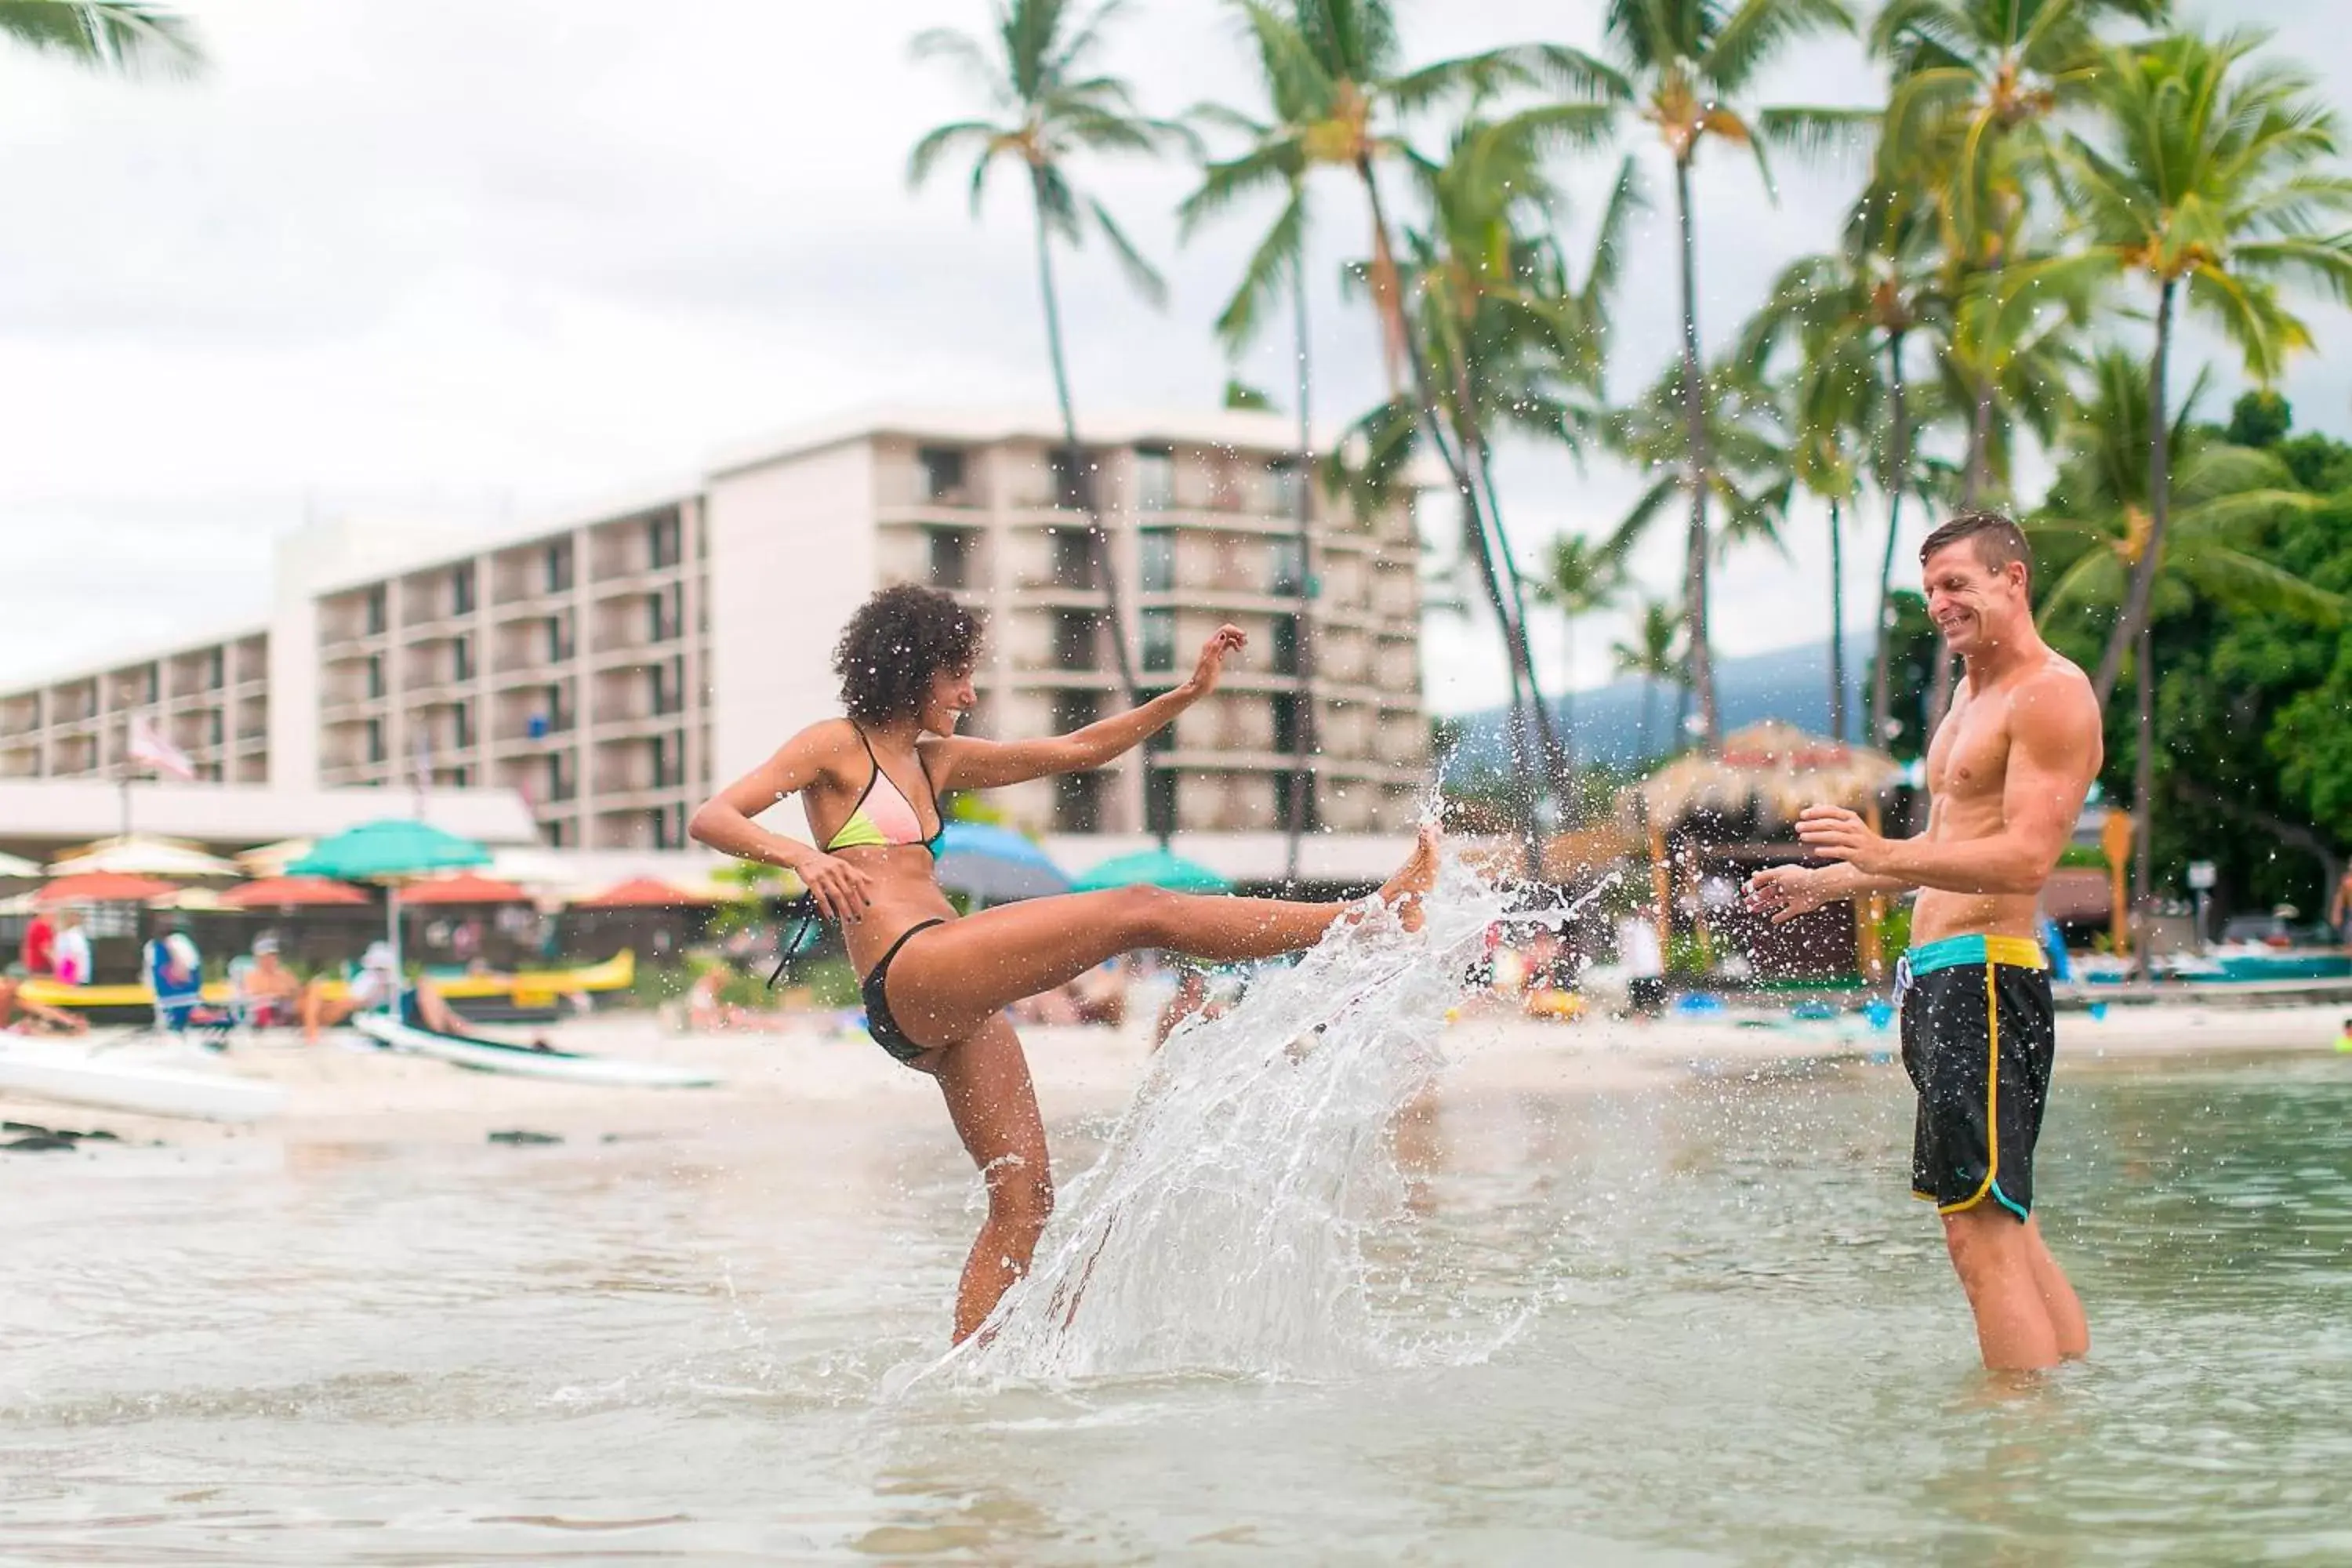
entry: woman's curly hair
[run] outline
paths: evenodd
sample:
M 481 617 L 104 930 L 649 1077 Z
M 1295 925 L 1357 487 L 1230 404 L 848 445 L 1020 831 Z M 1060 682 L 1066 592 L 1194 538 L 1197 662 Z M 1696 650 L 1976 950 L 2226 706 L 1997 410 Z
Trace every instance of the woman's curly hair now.
M 980 619 L 947 592 L 914 584 L 900 584 L 877 591 L 858 608 L 845 628 L 833 656 L 833 668 L 841 679 L 841 700 L 852 719 L 877 722 L 909 716 L 920 708 L 936 673 L 969 669 L 976 660 L 981 640 Z

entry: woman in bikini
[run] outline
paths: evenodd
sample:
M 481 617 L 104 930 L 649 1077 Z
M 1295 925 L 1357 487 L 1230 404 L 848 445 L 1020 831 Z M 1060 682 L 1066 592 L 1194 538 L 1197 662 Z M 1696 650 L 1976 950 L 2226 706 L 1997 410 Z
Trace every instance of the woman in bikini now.
M 1003 1010 L 1017 1000 L 1054 989 L 1121 952 L 1157 947 L 1213 963 L 1262 959 L 1309 947 L 1357 905 L 1180 894 L 1147 886 L 1035 899 L 958 918 L 935 879 L 942 795 L 1097 767 L 1131 750 L 1216 687 L 1225 658 L 1246 642 L 1239 629 L 1225 626 L 1204 645 L 1193 676 L 1170 692 L 1067 735 L 1004 744 L 954 734 L 959 721 L 976 702 L 971 678 L 981 642 L 978 620 L 945 592 L 905 585 L 877 592 L 853 616 L 834 655 L 847 718 L 812 724 L 696 812 L 692 837 L 731 856 L 789 868 L 800 877 L 824 917 L 841 922 L 851 963 L 862 976 L 869 1034 L 894 1058 L 939 1080 L 955 1129 L 986 1181 L 989 1210 L 961 1275 L 953 1318 L 957 1342 L 974 1332 L 1029 1263 L 1052 1207 L 1053 1189 L 1044 1131 L 1024 1054 Z M 1425 829 L 1413 855 L 1380 894 L 1411 925 L 1437 868 L 1435 833 Z M 815 846 L 767 831 L 752 818 L 791 795 L 801 795 Z

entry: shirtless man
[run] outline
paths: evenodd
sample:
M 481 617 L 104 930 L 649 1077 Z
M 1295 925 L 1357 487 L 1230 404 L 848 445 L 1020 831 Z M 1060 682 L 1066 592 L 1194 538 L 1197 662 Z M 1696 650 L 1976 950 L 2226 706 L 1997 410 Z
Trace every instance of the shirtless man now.
M 1926 834 L 1911 840 L 1884 838 L 1850 810 L 1813 805 L 1800 816 L 1799 837 L 1829 866 L 1772 868 L 1750 880 L 1748 905 L 1784 921 L 1828 904 L 1875 892 L 1919 891 L 1913 917 L 1914 944 L 1898 971 L 1905 1066 L 1919 1094 L 1913 1161 L 1914 1195 L 1937 1203 L 1952 1261 L 1975 1316 L 1980 1351 L 1989 1369 L 2040 1369 L 2088 1352 L 2084 1310 L 2031 1216 L 2032 1163 L 2051 1071 L 2055 1033 L 2046 958 L 2037 942 L 2038 895 L 2069 838 L 2103 755 L 2100 710 L 2084 674 L 2042 642 L 2032 619 L 2028 542 L 2011 520 L 1974 511 L 1957 516 L 1929 534 L 1920 553 L 1930 616 L 1967 674 L 1928 750 L 1927 774 L 1932 805 Z

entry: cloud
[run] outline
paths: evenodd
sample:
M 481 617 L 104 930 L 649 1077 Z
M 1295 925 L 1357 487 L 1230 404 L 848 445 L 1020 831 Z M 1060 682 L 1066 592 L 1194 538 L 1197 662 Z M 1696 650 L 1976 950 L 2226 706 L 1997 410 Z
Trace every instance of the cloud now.
M 909 62 L 906 40 L 927 25 L 983 26 L 982 0 L 807 7 L 725 0 L 665 10 L 606 0 L 340 0 L 333 5 L 210 0 L 198 10 L 216 68 L 196 84 L 127 86 L 18 56 L 0 56 L 0 153 L 12 218 L 0 237 L 0 414 L 12 436 L 0 482 L 0 552 L 45 592 L 0 627 L 0 676 L 263 609 L 271 540 L 315 513 L 535 509 L 678 472 L 740 436 L 885 397 L 1034 401 L 1048 395 L 1028 223 L 1018 186 L 1000 180 L 975 223 L 956 169 L 910 195 L 903 161 L 924 128 L 978 108 L 951 72 Z M 1207 331 L 1265 217 L 1244 213 L 1180 247 L 1171 211 L 1189 184 L 1180 169 L 1096 161 L 1081 172 L 1170 274 L 1169 310 L 1143 307 L 1098 247 L 1059 262 L 1076 394 L 1087 406 L 1207 406 L 1227 371 Z M 1790 257 L 1824 243 L 1855 174 L 1783 164 L 1777 203 L 1746 160 L 1710 154 L 1698 170 L 1703 323 L 1723 340 Z M 1157 0 L 1124 16 L 1114 59 L 1157 112 L 1248 90 L 1229 19 L 1203 0 Z M 1322 188 L 1310 306 L 1319 415 L 1345 420 L 1378 396 L 1383 377 L 1368 315 L 1339 297 L 1339 269 L 1367 249 L 1359 196 L 1335 180 Z M 1828 598 L 1818 522 L 1800 521 L 1787 562 L 1755 552 L 1725 574 L 1718 635 L 1730 650 L 1811 637 Z M 1610 526 L 1639 489 L 1633 474 L 1513 447 L 1502 460 L 1506 511 L 1529 559 L 1553 531 Z M 1677 321 L 1669 196 L 1657 166 L 1617 321 L 1612 393 L 1634 394 L 1673 356 Z M 1538 37 L 1597 46 L 1597 9 L 1538 0 L 1404 5 L 1408 53 L 1420 59 Z M 1427 637 L 1432 699 L 1448 708 L 1492 701 L 1502 677 L 1486 632 L 1439 622 Z M 2321 0 L 2263 0 L 2226 13 L 2263 16 L 2346 102 L 2352 79 L 2340 29 Z M 1851 43 L 1809 46 L 1764 88 L 1778 100 L 1864 101 L 1872 80 Z M 2305 422 L 2343 428 L 2352 413 L 2343 365 L 2314 356 L 2288 384 Z M 1569 249 L 1580 255 L 1614 167 L 1600 157 L 1567 168 Z M 1243 374 L 1288 400 L 1293 351 L 1283 329 L 1245 361 Z M 1641 560 L 1660 589 L 1675 577 L 1667 530 Z M 1576 668 L 1599 663 L 1607 625 L 1589 630 Z

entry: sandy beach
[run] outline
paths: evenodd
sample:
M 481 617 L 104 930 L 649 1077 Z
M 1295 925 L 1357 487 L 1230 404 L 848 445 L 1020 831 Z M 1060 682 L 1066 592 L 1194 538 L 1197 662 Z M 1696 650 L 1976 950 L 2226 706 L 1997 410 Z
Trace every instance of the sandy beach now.
M 562 1048 L 709 1068 L 723 1079 L 714 1089 L 655 1090 L 549 1082 L 459 1069 L 437 1061 L 364 1047 L 342 1035 L 309 1047 L 282 1034 L 249 1039 L 210 1062 L 216 1069 L 282 1084 L 289 1097 L 282 1114 L 251 1126 L 225 1126 L 0 1095 L 0 1117 L 17 1122 L 110 1131 L 127 1142 L 184 1145 L 227 1140 L 271 1140 L 292 1143 L 479 1142 L 492 1131 L 523 1130 L 579 1141 L 678 1132 L 734 1134 L 772 1127 L 804 1137 L 845 1117 L 867 1125 L 936 1119 L 938 1098 L 930 1080 L 895 1065 L 852 1025 L 811 1017 L 778 1033 L 678 1033 L 643 1013 L 569 1021 L 547 1032 Z M 1499 1005 L 1465 1014 L 1448 1033 L 1449 1066 L 1437 1085 L 1440 1095 L 1601 1091 L 1748 1072 L 1768 1075 L 1832 1061 L 1897 1072 L 1894 1031 L 1867 1031 L 1853 1018 L 1815 1023 L 1676 1019 L 1645 1023 L 1603 1018 L 1559 1023 L 1528 1020 Z M 2216 1053 L 2332 1053 L 2343 1021 L 2339 1007 L 2235 1009 L 2148 1007 L 2060 1016 L 2060 1073 L 2148 1070 Z M 1149 1019 L 1123 1027 L 1036 1027 L 1023 1032 L 1046 1119 L 1104 1112 L 1123 1104 L 1142 1075 L 1150 1049 Z M 140 1039 L 117 1048 L 149 1049 Z

